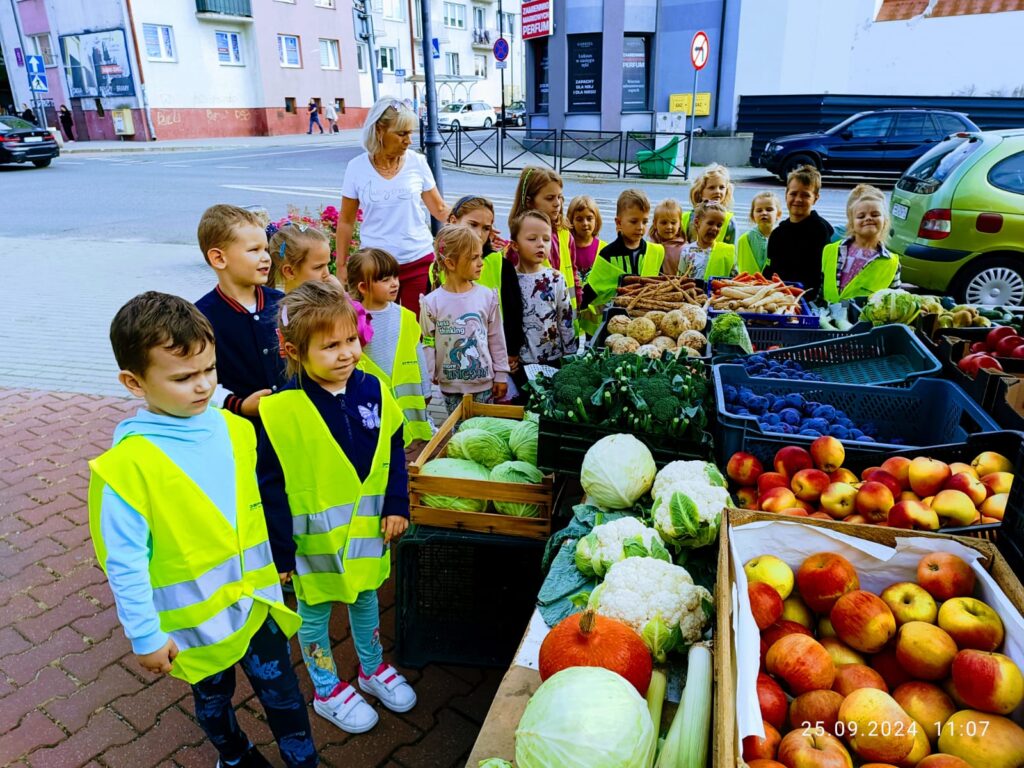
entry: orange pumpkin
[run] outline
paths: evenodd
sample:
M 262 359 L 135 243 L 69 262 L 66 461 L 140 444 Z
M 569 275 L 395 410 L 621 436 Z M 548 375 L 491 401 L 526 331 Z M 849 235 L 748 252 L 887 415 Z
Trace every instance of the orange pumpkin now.
M 644 642 L 634 630 L 623 622 L 601 615 L 590 609 L 580 613 L 569 616 L 552 629 L 542 643 L 539 653 L 539 671 L 542 681 L 565 668 L 583 666 L 602 667 L 619 674 L 632 684 L 642 696 L 646 695 L 652 674 L 652 657 Z

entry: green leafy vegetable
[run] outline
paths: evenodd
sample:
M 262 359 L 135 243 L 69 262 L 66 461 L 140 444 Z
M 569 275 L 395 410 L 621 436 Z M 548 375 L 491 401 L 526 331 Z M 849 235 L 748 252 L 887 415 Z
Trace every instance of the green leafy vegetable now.
M 651 487 L 658 469 L 648 447 L 628 433 L 606 436 L 590 447 L 584 457 L 580 476 L 581 484 L 590 502 L 606 510 L 629 510 Z
M 490 477 L 492 481 L 513 483 L 534 484 L 542 482 L 543 474 L 534 466 L 528 463 L 520 461 L 508 461 L 497 465 L 491 471 Z M 495 508 L 499 513 L 519 517 L 539 517 L 542 507 L 536 505 L 505 501 L 494 501 Z
M 511 432 L 521 423 L 518 420 L 494 417 L 482 416 L 477 416 L 465 420 L 459 425 L 458 430 L 460 432 L 471 429 L 479 429 L 490 432 L 503 441 L 503 442 L 508 443 Z
M 518 460 L 526 462 L 536 466 L 537 462 L 537 453 L 539 430 L 538 422 L 525 420 L 518 423 L 509 436 L 508 443 L 512 452 Z
M 472 480 L 490 480 L 491 472 L 484 466 L 475 462 L 466 460 L 449 458 L 439 458 L 427 462 L 420 471 L 421 476 L 450 478 Z M 459 497 L 434 494 L 422 494 L 421 499 L 424 506 L 435 508 L 450 509 L 460 511 L 481 512 L 485 511 L 488 503 L 487 499 L 468 499 Z
M 491 468 L 512 458 L 512 453 L 506 441 L 497 436 L 494 432 L 483 429 L 470 428 L 456 432 L 449 441 L 447 448 L 447 455 L 453 458 L 470 460 Z
M 713 345 L 717 344 L 721 345 L 726 344 L 740 347 L 746 354 L 753 354 L 753 349 L 750 338 L 742 318 L 734 312 L 726 312 L 715 317 L 712 322 L 712 326 L 708 336 L 708 341 Z

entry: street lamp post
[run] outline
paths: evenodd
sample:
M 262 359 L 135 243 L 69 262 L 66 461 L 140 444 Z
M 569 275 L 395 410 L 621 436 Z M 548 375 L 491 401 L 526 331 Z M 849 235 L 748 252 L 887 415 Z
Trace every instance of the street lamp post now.
M 15 0 L 10 0 L 11 9 L 13 14 L 18 41 L 24 56 L 28 56 L 29 52 L 25 44 L 20 23 L 20 18 L 15 4 Z M 41 127 L 47 128 L 47 121 L 44 110 L 38 95 L 35 91 L 31 91 L 30 100 L 34 106 L 37 113 L 37 121 Z M 12 99 L 14 96 L 14 90 L 12 85 Z
M 375 37 L 369 0 L 353 0 L 353 8 L 358 22 L 357 31 L 357 37 L 367 43 L 369 63 L 373 99 L 375 103 L 379 98 L 379 88 L 377 78 L 378 66 L 379 62 L 376 57 L 374 47 Z
M 436 97 L 436 84 L 433 60 L 430 0 L 420 0 L 422 28 L 422 43 L 424 62 L 424 96 L 427 108 L 427 117 L 424 143 L 426 158 L 440 193 L 443 197 L 443 180 L 440 148 L 442 141 L 437 127 L 438 123 Z M 436 222 L 432 221 L 432 225 L 436 228 Z

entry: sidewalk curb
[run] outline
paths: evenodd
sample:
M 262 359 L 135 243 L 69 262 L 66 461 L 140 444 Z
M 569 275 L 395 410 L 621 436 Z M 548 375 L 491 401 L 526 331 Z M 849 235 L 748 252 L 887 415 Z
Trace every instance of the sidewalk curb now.
M 652 179 L 635 176 L 625 177 L 614 177 L 609 174 L 589 174 L 585 172 L 572 170 L 559 173 L 563 178 L 591 182 L 599 182 L 612 181 L 619 182 L 634 181 L 639 184 L 647 185 L 678 186 L 687 188 L 691 185 L 691 181 L 682 177 L 673 177 L 666 179 Z M 459 166 L 447 160 L 442 160 L 443 166 L 447 169 L 473 175 L 506 177 L 515 178 L 519 175 L 519 171 L 509 171 L 498 173 L 492 169 L 467 166 Z M 744 184 L 751 181 L 759 181 L 762 177 L 752 177 L 746 178 L 737 178 L 732 181 L 736 184 Z M 703 166 L 693 166 L 694 171 Z M 744 169 L 748 168 L 755 169 L 745 165 Z
M 160 145 L 155 143 L 140 143 L 133 142 L 123 147 L 66 147 L 61 150 L 61 154 L 96 154 L 107 153 L 112 154 L 137 153 L 207 152 L 258 149 L 266 149 L 304 146 L 292 143 L 258 144 L 234 144 L 218 146 L 208 145 L 202 145 L 193 147 Z M 348 148 L 361 146 L 358 142 L 354 143 L 326 142 L 312 142 L 306 147 L 329 147 Z

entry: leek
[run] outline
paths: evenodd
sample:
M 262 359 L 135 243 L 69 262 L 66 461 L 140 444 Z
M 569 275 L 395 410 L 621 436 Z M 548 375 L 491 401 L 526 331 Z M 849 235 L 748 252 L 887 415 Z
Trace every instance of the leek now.
M 667 687 L 667 679 L 666 674 L 661 670 L 656 667 L 653 671 L 649 686 L 646 694 L 646 698 L 649 710 L 655 729 L 656 734 L 660 735 L 662 711 Z
M 711 716 L 713 675 L 711 651 L 706 643 L 697 643 L 689 648 L 687 664 L 687 678 L 680 703 L 671 725 L 662 750 L 658 758 L 655 768 L 706 768 Z

